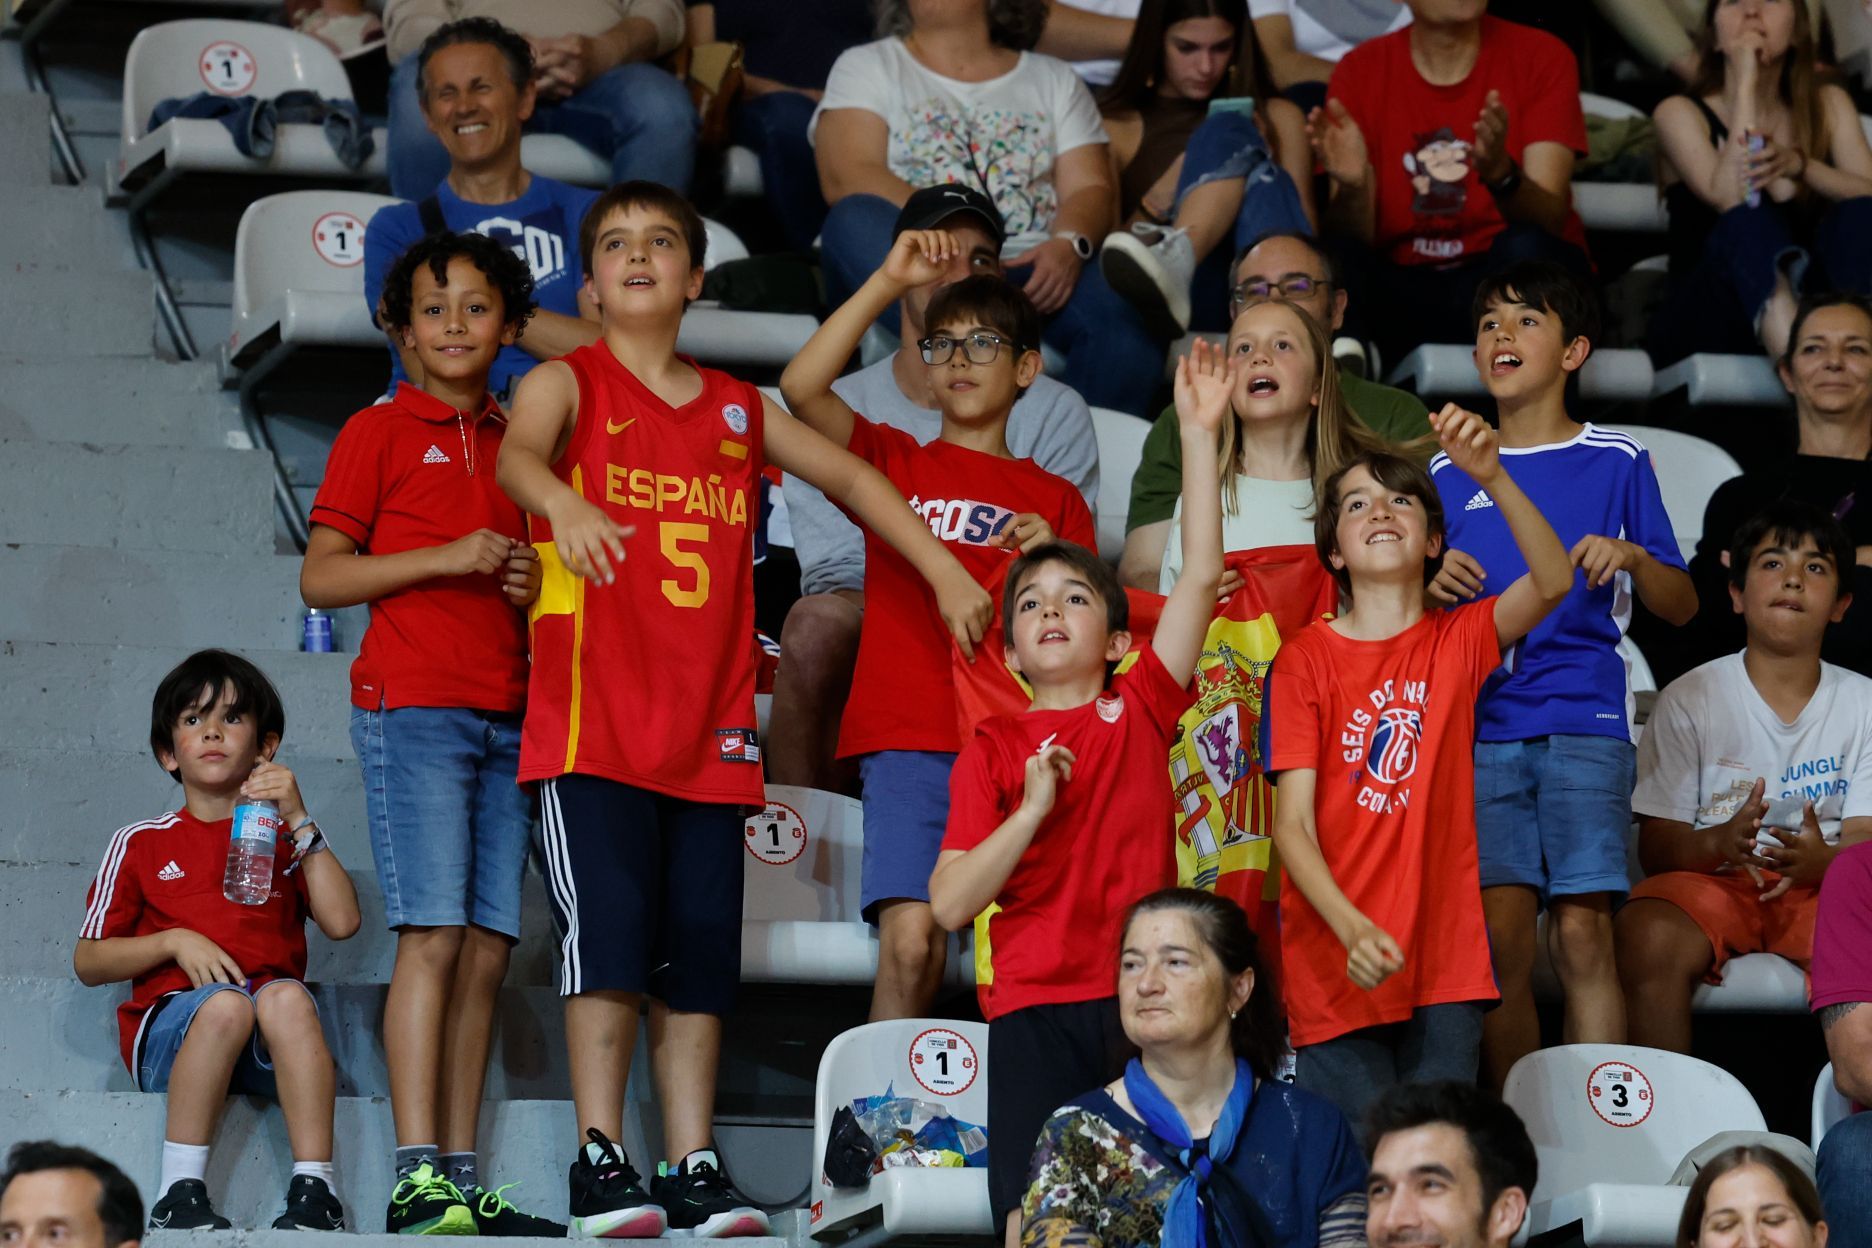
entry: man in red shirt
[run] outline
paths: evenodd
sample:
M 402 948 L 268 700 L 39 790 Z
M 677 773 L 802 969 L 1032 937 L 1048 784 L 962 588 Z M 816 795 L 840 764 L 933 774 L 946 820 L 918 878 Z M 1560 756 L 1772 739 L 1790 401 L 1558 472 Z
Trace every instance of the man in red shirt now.
M 1332 74 L 1327 104 L 1309 117 L 1309 131 L 1330 185 L 1325 225 L 1375 255 L 1346 266 L 1362 316 L 1366 336 L 1377 341 L 1388 364 L 1422 342 L 1468 342 L 1473 335 L 1467 312 L 1478 279 L 1523 259 L 1551 259 L 1590 277 L 1582 223 L 1572 208 L 1570 185 L 1575 159 L 1587 151 L 1576 64 L 1568 47 L 1549 34 L 1486 15 L 1487 0 L 1405 0 L 1414 15 L 1410 27 L 1363 43 L 1345 56 Z

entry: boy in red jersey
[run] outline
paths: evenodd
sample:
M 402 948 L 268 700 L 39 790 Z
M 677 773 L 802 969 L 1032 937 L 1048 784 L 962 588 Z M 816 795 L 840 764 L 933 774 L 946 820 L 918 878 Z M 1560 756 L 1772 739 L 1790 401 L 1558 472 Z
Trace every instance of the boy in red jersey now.
M 750 521 L 758 517 L 756 482 L 765 459 L 825 490 L 898 549 L 932 587 L 941 616 L 965 649 L 979 640 L 991 608 L 986 594 L 877 471 L 800 424 L 749 385 L 675 354 L 684 305 L 700 294 L 705 237 L 700 219 L 682 196 L 651 182 L 613 186 L 586 215 L 580 239 L 589 289 L 602 311 L 603 338 L 529 374 L 520 389 L 498 463 L 500 484 L 528 511 L 545 573 L 532 624 L 533 663 L 519 777 L 539 783 L 551 900 L 560 926 L 567 1037 L 577 1123 L 589 1140 L 570 1169 L 574 1233 L 618 1237 L 656 1236 L 668 1227 L 696 1237 L 766 1234 L 766 1218 L 732 1190 L 712 1144 L 713 1099 L 722 1023 L 738 982 L 744 853 L 739 807 L 765 800 L 755 727 Z M 626 1081 L 645 995 L 668 1155 L 648 1195 L 618 1145 Z
M 1009 451 L 1005 434 L 1012 407 L 1040 372 L 1039 316 L 1023 292 L 995 275 L 971 276 L 941 289 L 929 303 L 922 352 L 942 421 L 940 437 L 929 444 L 858 414 L 830 387 L 867 328 L 908 291 L 938 279 L 963 250 L 955 235 L 934 229 L 900 233 L 880 270 L 823 325 L 782 376 L 781 387 L 796 417 L 884 472 L 963 564 L 985 583 L 1017 547 L 1024 552 L 1058 537 L 1088 547 L 1097 541 L 1090 513 L 1077 487 Z M 879 963 L 870 1016 L 874 1021 L 926 1014 L 944 974 L 947 936 L 930 911 L 928 886 L 947 820 L 949 778 L 958 747 L 950 643 L 924 586 L 904 559 L 868 532 L 866 558 L 871 593 L 850 695 L 841 721 L 840 758 L 858 757 L 864 800 L 863 914 L 879 931 Z
M 947 829 L 928 890 L 935 918 L 945 929 L 960 929 L 992 905 L 993 976 L 979 991 L 996 1064 L 989 1085 L 991 1207 L 1015 1244 L 1029 1158 L 1047 1116 L 1073 1096 L 1118 1076 L 1131 1050 L 1120 1027 L 1110 951 L 1118 946 L 1123 912 L 1136 899 L 1175 882 L 1171 794 L 1162 761 L 1190 697 L 1187 688 L 1211 620 L 1223 567 L 1217 442 L 1238 366 L 1201 341 L 1178 365 L 1175 395 L 1182 444 L 1184 572 L 1166 601 L 1152 640 L 1129 670 L 1113 679 L 1110 671 L 1130 647 L 1127 598 L 1109 566 L 1088 549 L 1058 541 L 1033 548 L 1007 572 L 1003 614 L 1005 654 L 1035 691 L 1029 711 L 983 720 L 955 763 Z
M 363 775 L 373 857 L 398 951 L 383 1019 L 396 1138 L 395 1179 L 384 1225 L 389 1233 L 563 1235 L 564 1226 L 524 1214 L 480 1182 L 476 1140 L 497 993 L 519 936 L 523 874 L 533 827 L 529 797 L 515 784 L 527 674 L 524 609 L 537 591 L 539 559 L 525 539 L 525 514 L 496 486 L 493 469 L 506 421 L 487 390 L 491 368 L 524 327 L 534 307 L 527 267 L 507 245 L 481 235 L 443 233 L 422 238 L 397 259 L 385 277 L 382 320 L 420 364 L 421 385 L 399 382 L 391 399 L 350 417 L 332 448 L 315 504 L 300 588 L 307 605 L 327 609 L 370 602 L 371 622 L 351 671 L 351 736 Z
M 291 770 L 271 762 L 284 731 L 284 715 L 276 689 L 254 665 L 224 650 L 194 653 L 163 678 L 153 698 L 150 743 L 158 763 L 181 783 L 185 800 L 177 811 L 117 831 L 91 887 L 73 962 L 78 979 L 90 986 L 130 980 L 132 997 L 117 1008 L 122 1055 L 140 1090 L 168 1094 L 159 1197 L 151 1210 L 151 1229 L 229 1229 L 230 1223 L 213 1209 L 203 1180 L 210 1144 L 229 1091 L 273 1097 L 281 1103 L 294 1160 L 285 1213 L 272 1224 L 279 1229 L 344 1230 L 332 1167 L 335 1072 L 312 997 L 305 986 L 307 917 L 333 940 L 348 939 L 361 924 L 355 888 L 309 815 Z M 282 827 L 268 898 L 255 906 L 230 901 L 223 892 L 234 808 L 245 800 L 275 801 Z
M 1382 451 L 1360 455 L 1325 481 L 1314 523 L 1316 547 L 1349 604 L 1342 616 L 1309 625 L 1279 652 L 1270 678 L 1263 753 L 1279 793 L 1273 837 L 1284 869 L 1281 903 L 1283 977 L 1299 1085 L 1335 1100 L 1353 1121 L 1391 1084 L 1476 1078 L 1483 1006 L 1497 997 L 1480 893 L 1472 752 L 1477 697 L 1503 653 L 1558 605 L 1575 579 L 1567 548 L 1501 466 L 1497 435 L 1482 419 L 1451 404 L 1430 417 L 1446 455 L 1490 495 L 1530 570 L 1499 594 L 1444 611 L 1426 611 L 1425 588 L 1440 568 L 1446 533 L 1437 488 L 1417 463 Z

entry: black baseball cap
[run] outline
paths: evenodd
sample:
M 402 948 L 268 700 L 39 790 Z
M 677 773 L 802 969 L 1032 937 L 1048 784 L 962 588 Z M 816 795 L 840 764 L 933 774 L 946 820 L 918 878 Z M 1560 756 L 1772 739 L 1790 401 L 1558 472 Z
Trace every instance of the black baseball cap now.
M 913 192 L 900 211 L 892 231 L 893 239 L 906 230 L 933 229 L 952 216 L 963 213 L 973 214 L 987 230 L 997 248 L 1005 242 L 1005 228 L 1002 216 L 992 201 L 979 190 L 962 184 L 952 184 L 924 187 Z

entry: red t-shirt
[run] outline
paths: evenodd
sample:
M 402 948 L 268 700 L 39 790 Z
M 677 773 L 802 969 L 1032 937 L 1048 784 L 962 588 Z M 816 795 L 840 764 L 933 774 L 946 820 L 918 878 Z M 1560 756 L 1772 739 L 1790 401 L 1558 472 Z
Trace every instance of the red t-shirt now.
M 1507 151 L 1518 164 L 1530 143 L 1558 142 L 1585 156 L 1586 137 L 1575 58 L 1565 44 L 1550 34 L 1494 17 L 1484 17 L 1478 61 L 1464 81 L 1444 87 L 1427 83 L 1412 63 L 1409 28 L 1367 41 L 1346 54 L 1332 73 L 1328 95 L 1343 102 L 1363 133 L 1376 178 L 1375 246 L 1397 265 L 1442 265 L 1473 259 L 1485 251 L 1506 224 L 1493 197 L 1476 176 L 1470 162 L 1476 122 L 1490 90 L 1498 91 L 1508 115 Z M 1585 249 L 1584 229 L 1576 212 L 1570 211 L 1561 237 Z
M 365 555 L 380 556 L 446 544 L 484 527 L 524 542 L 525 514 L 495 484 L 495 464 L 507 422 L 491 398 L 479 414 L 462 413 L 414 386 L 399 382 L 392 400 L 358 412 L 345 423 L 332 448 L 309 520 L 344 533 Z M 438 578 L 409 586 L 370 603 L 370 623 L 351 671 L 353 705 L 367 709 L 426 706 L 514 712 L 524 705 L 528 676 L 525 617 L 504 595 L 497 575 Z
M 231 833 L 231 818 L 205 823 L 184 810 L 120 829 L 112 839 L 87 896 L 87 911 L 79 936 L 88 939 L 146 936 L 178 928 L 193 930 L 217 944 L 243 970 L 252 989 L 278 978 L 304 979 L 307 963 L 305 926 L 309 913 L 302 873 L 284 874 L 291 860 L 290 847 L 276 854 L 271 897 L 254 907 L 229 901 L 222 891 Z M 180 965 L 170 961 L 132 979 L 132 997 L 118 1008 L 121 1055 L 134 1076 L 138 1068 L 137 1053 L 147 1012 L 163 997 L 192 987 Z
M 1501 660 L 1492 597 L 1430 614 L 1394 638 L 1369 642 L 1342 637 L 1326 622 L 1311 624 L 1280 649 L 1268 685 L 1268 772 L 1307 768 L 1317 771 L 1314 814 L 1320 849 L 1340 889 L 1361 912 L 1393 937 L 1404 952 L 1405 967 L 1368 993 L 1347 977 L 1345 948 L 1288 877 L 1281 888 L 1282 958 L 1292 1043 L 1315 1044 L 1358 1029 L 1404 1020 L 1419 1006 L 1497 998 L 1480 893 L 1474 802 L 1473 747 L 1476 697 Z
M 1872 843 L 1862 843 L 1841 850 L 1823 876 L 1815 919 L 1810 972 L 1810 1007 L 1816 1011 L 1835 1004 L 1872 1002 Z
M 1152 648 L 1145 647 L 1134 664 L 1092 703 L 1067 710 L 1037 710 L 985 719 L 960 754 L 950 777 L 951 803 L 942 851 L 974 849 L 1013 813 L 1023 799 L 1026 759 L 1051 742 L 1074 753 L 1073 779 L 1059 785 L 1057 801 L 996 898 L 1000 909 L 989 921 L 992 975 L 978 978 L 981 1009 L 989 1020 L 1029 1006 L 1091 1000 L 1114 995 L 1122 914 L 1138 898 L 1176 882 L 1173 806 L 1165 759 L 1177 722 L 1193 696 L 1173 680 Z
M 601 340 L 562 357 L 577 377 L 580 398 L 575 429 L 554 473 L 633 533 L 610 586 L 579 579 L 560 563 L 547 521 L 534 515 L 528 522 L 543 563 L 542 593 L 532 612 L 532 672 L 518 777 L 532 782 L 569 773 L 592 775 L 699 803 L 758 804 L 764 800 L 754 701 L 758 649 L 753 644 L 752 525 L 759 520 L 758 485 L 763 459 L 763 399 L 756 387 L 683 358 L 702 378 L 698 397 L 672 408 L 625 368 Z
M 883 750 L 958 751 L 951 639 L 927 584 L 903 556 L 866 528 L 866 610 L 851 692 L 841 723 L 839 754 L 843 758 Z M 1076 487 L 1026 459 L 1004 459 L 937 440 L 924 446 L 908 433 L 856 417 L 848 449 L 876 467 L 892 482 L 969 572 L 985 585 L 1013 553 L 987 544 L 1016 513 L 1032 512 L 1046 519 L 1059 538 L 1092 548 L 1097 540 L 1089 510 Z

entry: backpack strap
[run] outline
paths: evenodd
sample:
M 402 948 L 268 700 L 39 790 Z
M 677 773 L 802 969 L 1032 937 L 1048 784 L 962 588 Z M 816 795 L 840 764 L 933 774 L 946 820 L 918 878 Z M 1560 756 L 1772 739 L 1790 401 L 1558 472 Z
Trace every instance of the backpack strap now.
M 417 203 L 419 218 L 425 236 L 445 232 L 449 229 L 443 215 L 438 196 L 432 195 Z

